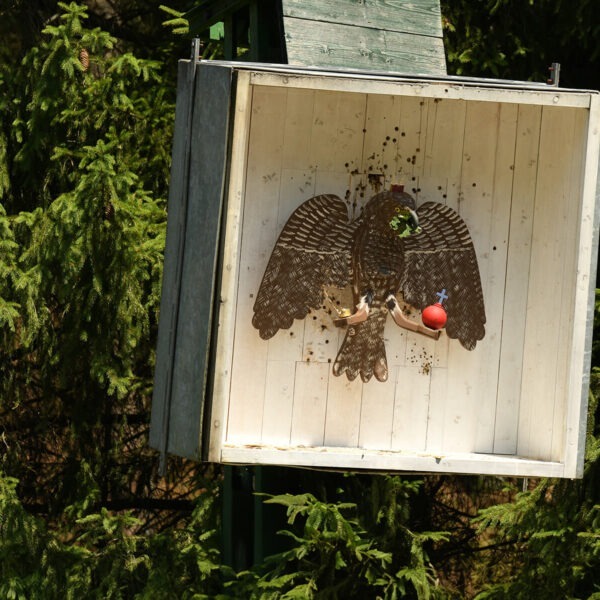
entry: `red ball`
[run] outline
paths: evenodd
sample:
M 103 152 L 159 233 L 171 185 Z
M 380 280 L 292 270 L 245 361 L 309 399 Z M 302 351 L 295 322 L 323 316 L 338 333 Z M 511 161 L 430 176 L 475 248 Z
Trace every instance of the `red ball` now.
M 445 326 L 447 319 L 447 313 L 441 303 L 436 303 L 425 308 L 422 312 L 422 320 L 424 325 L 431 329 L 437 330 L 441 329 Z

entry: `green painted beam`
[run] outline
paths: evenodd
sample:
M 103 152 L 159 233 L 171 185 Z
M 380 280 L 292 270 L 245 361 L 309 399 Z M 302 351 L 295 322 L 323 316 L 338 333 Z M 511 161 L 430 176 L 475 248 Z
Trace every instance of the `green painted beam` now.
M 248 4 L 248 0 L 205 0 L 187 12 L 183 16 L 188 20 L 191 32 L 198 33 L 210 28 L 214 24 L 225 20 L 227 16 L 238 10 L 242 7 Z

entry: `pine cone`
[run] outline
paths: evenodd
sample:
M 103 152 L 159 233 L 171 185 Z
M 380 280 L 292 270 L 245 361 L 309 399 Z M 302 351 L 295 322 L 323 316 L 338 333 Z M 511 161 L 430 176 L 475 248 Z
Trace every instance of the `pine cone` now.
M 105 204 L 104 209 L 104 215 L 106 220 L 110 221 L 113 219 L 114 215 L 114 208 L 113 204 L 109 201 Z
M 89 55 L 88 51 L 84 48 L 82 48 L 79 53 L 79 59 L 82 66 L 84 72 L 88 70 L 89 66 Z

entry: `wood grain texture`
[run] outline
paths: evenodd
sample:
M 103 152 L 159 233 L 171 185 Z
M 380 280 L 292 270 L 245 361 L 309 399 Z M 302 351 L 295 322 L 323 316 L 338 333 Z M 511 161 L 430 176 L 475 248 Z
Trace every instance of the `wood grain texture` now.
M 354 471 L 366 470 L 399 471 L 414 471 L 418 473 L 457 473 L 522 477 L 536 476 L 547 477 L 564 477 L 566 466 L 562 463 L 530 460 L 517 457 L 467 453 L 450 453 L 442 454 L 380 451 L 361 448 L 296 447 L 278 448 L 270 446 L 251 447 L 228 445 L 223 448 L 222 461 L 237 464 L 263 464 L 292 465 L 316 468 L 342 468 Z
M 571 367 L 568 386 L 569 397 L 575 397 L 579 394 L 581 402 L 568 402 L 566 417 L 566 432 L 565 449 L 566 477 L 582 477 L 587 427 L 587 416 L 595 300 L 595 281 L 593 275 L 597 270 L 600 211 L 598 204 L 600 197 L 600 129 L 596 126 L 600 119 L 600 96 L 596 95 L 591 98 L 584 155 L 582 190 L 582 202 L 578 233 L 577 279 L 575 293 L 575 314 L 580 316 L 574 323 L 573 339 L 571 350 Z
M 161 315 L 158 332 L 149 442 L 150 446 L 164 453 L 167 449 L 170 413 L 173 358 L 175 351 L 177 322 L 179 306 L 179 295 L 183 257 L 183 243 L 185 236 L 189 166 L 191 115 L 192 111 L 195 68 L 189 61 L 180 61 L 178 67 L 177 100 L 175 115 L 175 129 L 168 203 L 168 211 L 167 234 L 161 296 Z
M 360 93 L 416 98 L 423 101 L 447 100 L 493 102 L 590 109 L 590 92 L 557 89 L 538 85 L 528 89 L 525 85 L 508 84 L 491 87 L 483 82 L 466 82 L 447 79 L 435 80 L 404 78 L 399 74 L 377 72 L 372 74 L 359 71 L 348 76 L 338 72 L 325 72 L 317 74 L 308 74 L 301 69 L 297 71 L 291 71 L 282 77 L 281 73 L 265 71 L 250 71 L 252 84 L 257 86 L 286 87 L 315 90 Z
M 231 377 L 231 367 L 233 360 L 233 344 L 236 321 L 235 317 L 237 309 L 237 287 L 239 279 L 240 256 L 247 162 L 247 147 L 250 125 L 252 94 L 249 72 L 238 72 L 236 76 L 236 89 L 235 108 L 233 112 L 232 143 L 229 157 L 230 163 L 225 217 L 226 223 L 223 247 L 223 262 L 221 271 L 219 296 L 220 306 L 217 325 L 218 339 L 214 371 L 207 461 L 219 461 L 222 444 L 226 437 L 229 409 Z M 222 339 L 226 339 L 227 343 L 223 344 Z
M 257 345 L 254 340 L 256 331 L 251 325 L 255 295 L 263 274 L 262 262 L 266 260 L 278 234 L 279 193 L 281 181 L 283 140 L 286 115 L 286 103 L 288 92 L 284 89 L 268 88 L 253 94 L 251 108 L 250 139 L 254 145 L 254 151 L 247 156 L 244 191 L 246 201 L 243 208 L 242 234 L 239 262 L 238 291 L 236 311 L 235 337 L 233 342 L 233 363 L 241 365 L 231 382 L 227 437 L 248 439 L 261 429 L 269 347 L 268 343 Z M 249 198 L 260 204 L 261 210 L 254 210 Z M 288 351 L 293 352 L 296 347 L 294 343 Z
M 445 381 L 444 424 L 442 434 L 441 448 L 445 451 L 451 447 L 461 451 L 476 451 L 478 425 L 482 419 L 482 412 L 487 404 L 495 405 L 495 388 L 485 389 L 483 378 L 486 368 L 498 368 L 493 359 L 488 363 L 490 351 L 494 349 L 493 334 L 493 323 L 499 317 L 487 309 L 487 303 L 492 303 L 489 275 L 489 240 L 493 217 L 492 213 L 493 175 L 495 171 L 499 105 L 495 103 L 474 102 L 467 105 L 464 117 L 464 126 L 460 173 L 457 187 L 447 200 L 454 205 L 467 224 L 476 250 L 486 304 L 486 311 L 492 327 L 486 322 L 486 334 L 480 345 L 480 353 L 465 352 L 458 348 L 449 348 Z M 459 111 L 463 108 L 457 105 Z M 428 448 L 430 443 L 428 434 Z
M 570 346 L 572 301 L 575 271 L 568 258 L 571 254 L 569 241 L 574 239 L 574 227 L 578 211 L 573 211 L 569 200 L 580 186 L 572 179 L 571 156 L 565 157 L 563 150 L 566 146 L 574 152 L 576 131 L 574 111 L 558 108 L 543 108 L 540 135 L 539 168 L 544 175 L 537 178 L 534 210 L 524 347 L 523 377 L 517 453 L 534 458 L 551 456 L 555 412 L 566 399 L 561 393 L 565 386 L 567 351 Z M 555 315 L 553 327 L 548 327 L 547 315 Z
M 431 37 L 442 38 L 442 27 L 440 6 L 438 0 L 418 0 L 410 3 L 396 0 L 283 0 L 282 4 L 284 17 L 292 17 L 309 21 L 321 21 L 358 27 L 409 33 Z M 312 26 L 307 22 L 306 27 Z
M 505 320 L 503 325 L 498 384 L 498 398 L 495 417 L 494 452 L 501 454 L 515 454 L 517 450 L 517 441 L 524 345 L 523 333 L 525 329 L 530 268 L 531 239 L 533 227 L 533 211 L 538 170 L 538 156 L 541 115 L 542 109 L 538 106 L 520 105 L 518 109 L 516 135 L 513 167 L 514 171 L 511 205 L 510 229 L 508 234 L 504 302 L 504 313 L 511 316 L 510 320 Z
M 392 0 L 321 0 L 282 0 L 283 23 L 288 62 L 295 65 L 330 66 L 337 67 L 395 71 L 411 73 L 446 74 L 439 0 L 419 0 L 409 3 Z
M 173 354 L 171 401 L 168 436 L 168 450 L 175 454 L 197 459 L 201 452 L 201 436 L 204 414 L 204 397 L 208 379 L 208 366 L 211 344 L 215 291 L 217 275 L 216 267 L 220 236 L 221 216 L 227 159 L 230 97 L 231 93 L 231 69 L 223 69 L 201 64 L 196 70 L 194 98 L 208 96 L 194 111 L 191 126 L 191 144 L 185 232 L 179 232 L 179 240 L 183 234 L 181 277 L 178 301 L 176 342 Z
M 313 22 L 307 25 L 307 20 L 284 16 L 285 37 L 289 64 L 298 65 L 390 71 L 409 73 L 442 75 L 446 73 L 445 57 L 442 39 L 400 32 L 351 26 L 335 23 Z

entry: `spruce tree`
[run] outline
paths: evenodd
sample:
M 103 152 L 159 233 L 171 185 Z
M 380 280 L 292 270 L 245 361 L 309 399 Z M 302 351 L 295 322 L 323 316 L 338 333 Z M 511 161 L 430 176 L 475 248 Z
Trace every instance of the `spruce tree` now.
M 198 521 L 192 518 L 177 532 L 167 526 L 189 512 L 202 481 L 192 482 L 195 465 L 174 462 L 176 481 L 159 480 L 156 456 L 146 445 L 166 218 L 166 203 L 174 105 L 173 75 L 162 62 L 136 56 L 119 40 L 99 28 L 87 28 L 88 12 L 83 5 L 58 3 L 59 12 L 49 19 L 39 39 L 24 47 L 19 65 L 4 60 L 0 65 L 0 441 L 0 597 L 51 599 L 71 597 L 128 598 L 150 586 L 169 588 L 158 568 L 150 575 L 153 554 L 187 546 L 190 559 L 173 550 L 173 577 L 201 585 L 212 563 L 202 558 L 205 545 L 197 534 Z M 203 500 L 197 509 L 204 516 Z

